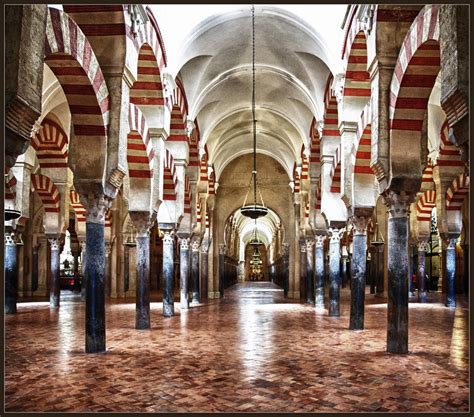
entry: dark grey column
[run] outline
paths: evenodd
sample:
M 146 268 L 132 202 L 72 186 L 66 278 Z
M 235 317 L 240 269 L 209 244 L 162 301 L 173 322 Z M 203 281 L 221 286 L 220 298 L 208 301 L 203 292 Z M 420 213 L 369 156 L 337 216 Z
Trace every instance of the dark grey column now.
M 150 230 L 153 220 L 149 212 L 145 211 L 131 211 L 129 214 L 137 233 L 136 238 L 136 320 L 135 328 L 138 330 L 151 329 L 150 318 Z
M 13 232 L 5 232 L 5 251 L 4 258 L 5 280 L 5 308 L 4 310 L 6 314 L 15 314 L 17 311 L 16 301 L 17 297 L 18 275 L 17 254 L 17 248 Z
M 347 247 L 345 244 L 341 249 L 341 270 L 342 282 L 341 287 L 344 288 L 346 287 L 348 279 L 347 268 Z
M 106 296 L 109 297 L 111 293 L 111 285 L 110 266 L 110 257 L 112 246 L 112 242 L 108 241 L 105 241 L 105 274 L 104 291 Z
M 286 298 L 288 297 L 289 287 L 289 243 L 283 243 L 282 245 L 283 257 L 283 271 L 284 293 L 284 297 Z
M 456 268 L 456 257 L 455 248 L 458 237 L 454 237 L 450 236 L 447 241 L 446 256 L 446 306 L 452 308 L 456 308 L 456 292 L 455 288 Z
M 35 292 L 38 288 L 38 284 L 39 284 L 38 280 L 39 278 L 38 267 L 39 257 L 38 253 L 40 245 L 39 241 L 33 246 L 32 261 L 32 292 Z
M 189 256 L 189 238 L 181 238 L 180 241 L 180 309 L 189 309 L 189 278 L 190 272 L 189 265 L 190 261 Z
M 307 263 L 306 246 L 305 242 L 300 242 L 300 296 L 300 300 L 306 301 L 307 297 Z
M 307 257 L 306 268 L 307 272 L 306 276 L 307 282 L 306 289 L 307 287 L 306 295 L 307 295 L 306 299 L 306 303 L 313 304 L 315 303 L 314 278 L 314 247 L 315 243 L 313 239 L 306 239 L 306 253 Z
M 127 292 L 129 289 L 130 269 L 130 259 L 129 250 L 130 246 L 128 245 L 124 245 L 124 292 Z
M 321 235 L 317 235 L 315 239 L 315 304 L 316 308 L 320 309 L 324 309 L 324 294 L 325 290 L 324 273 L 324 241 L 327 236 Z
M 359 216 L 354 216 L 352 222 L 354 227 L 351 269 L 351 298 L 350 321 L 349 330 L 364 330 L 364 308 L 365 296 L 366 274 L 366 263 L 367 241 L 366 226 L 371 217 Z
M 225 269 L 225 254 L 226 248 L 225 244 L 221 243 L 220 245 L 219 243 L 219 298 L 223 298 L 224 296 L 224 291 Z
M 385 202 L 388 207 L 389 216 L 388 221 L 388 236 L 387 240 L 388 248 L 388 301 L 387 324 L 387 351 L 391 353 L 397 353 L 402 354 L 408 352 L 408 281 L 409 267 L 408 248 L 409 244 L 408 223 L 408 211 L 410 203 L 413 201 L 414 195 L 403 192 L 398 193 L 390 190 L 385 194 Z
M 340 315 L 340 310 L 339 306 L 341 278 L 340 275 L 340 239 L 343 233 L 343 229 L 328 228 L 328 233 L 330 238 L 329 251 L 329 317 L 336 317 Z
M 87 255 L 86 244 L 86 240 L 82 240 L 80 241 L 81 251 L 81 266 L 82 270 L 81 291 L 81 300 L 85 300 L 86 296 L 86 292 L 87 270 Z
M 51 270 L 50 293 L 50 308 L 58 308 L 60 305 L 60 237 L 54 236 L 56 237 L 48 236 L 48 240 L 50 244 L 51 254 Z
M 78 251 L 74 251 L 73 253 L 72 251 L 73 259 L 73 263 L 74 283 L 74 292 L 78 292 L 80 291 L 79 280 L 79 266 L 78 259 L 80 254 Z
M 193 240 L 191 244 L 191 274 L 192 280 L 191 278 L 192 286 L 192 303 L 199 303 L 199 250 L 200 244 L 199 240 Z
M 376 247 L 376 294 L 382 294 L 383 296 L 384 290 L 384 244 L 378 244 Z
M 169 317 L 174 316 L 174 293 L 173 295 L 174 287 L 174 240 L 171 231 L 164 231 L 163 244 L 163 317 Z
M 426 296 L 427 298 L 426 290 L 425 273 L 426 275 L 425 268 L 425 257 L 426 249 L 429 242 L 422 240 L 417 243 L 418 253 L 418 269 L 417 273 L 418 291 L 418 301 L 423 303 L 426 302 Z
M 201 299 L 208 299 L 208 251 L 209 245 L 207 241 L 206 241 L 201 244 L 200 252 L 201 260 Z

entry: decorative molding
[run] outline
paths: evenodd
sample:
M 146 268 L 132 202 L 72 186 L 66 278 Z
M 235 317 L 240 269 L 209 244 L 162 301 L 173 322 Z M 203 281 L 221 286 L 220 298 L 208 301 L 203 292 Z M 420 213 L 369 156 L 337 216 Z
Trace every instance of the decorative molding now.
M 387 206 L 390 218 L 397 218 L 406 217 L 409 213 L 409 209 L 410 205 L 415 199 L 416 193 L 411 193 L 403 191 L 397 192 L 392 190 L 388 190 L 382 194 L 386 206 Z

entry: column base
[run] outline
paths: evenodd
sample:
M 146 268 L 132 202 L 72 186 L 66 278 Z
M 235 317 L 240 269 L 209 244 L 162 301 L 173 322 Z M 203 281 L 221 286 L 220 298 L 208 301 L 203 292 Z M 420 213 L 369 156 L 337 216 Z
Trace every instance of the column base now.
M 183 310 L 189 309 L 189 303 L 186 299 L 186 301 L 181 301 L 180 304 L 180 309 Z
M 199 293 L 197 292 L 193 292 L 192 297 L 191 303 L 194 304 L 200 303 L 199 302 Z
M 172 304 L 167 304 L 163 303 L 163 316 L 166 317 L 170 317 L 174 316 L 174 305 Z
M 427 299 L 427 295 L 426 291 L 424 291 L 418 294 L 418 298 L 419 302 L 424 303 L 425 303 Z
M 151 328 L 150 321 L 145 319 L 141 320 L 137 320 L 136 322 L 135 329 L 138 330 L 148 330 Z
M 59 297 L 55 296 L 51 296 L 50 299 L 50 308 L 59 308 L 60 303 L 59 302 Z
M 16 305 L 16 303 L 11 304 L 9 303 L 7 304 L 6 302 L 4 309 L 5 314 L 16 314 L 17 310 Z

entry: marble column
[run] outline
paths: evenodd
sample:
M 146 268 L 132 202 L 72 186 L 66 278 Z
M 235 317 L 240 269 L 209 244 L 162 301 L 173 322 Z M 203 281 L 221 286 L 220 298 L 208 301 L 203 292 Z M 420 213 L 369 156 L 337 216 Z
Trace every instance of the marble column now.
M 197 240 L 193 240 L 191 244 L 191 274 L 192 296 L 192 303 L 199 303 L 199 287 L 200 289 L 199 282 L 199 252 L 200 242 Z
M 413 281 L 412 277 L 414 273 L 414 245 L 410 244 L 409 243 L 408 249 L 409 247 L 409 263 L 410 261 L 409 268 L 410 268 L 409 273 L 409 288 L 412 296 L 416 295 L 415 294 L 415 284 Z
M 428 247 L 428 241 L 422 240 L 417 243 L 418 253 L 418 268 L 417 272 L 418 292 L 418 301 L 422 303 L 426 303 L 426 296 L 427 298 L 426 290 L 425 273 L 426 275 L 425 266 L 425 256 L 427 245 Z
M 60 240 L 60 236 L 48 236 L 48 240 L 50 244 L 51 256 L 50 265 L 51 263 L 51 270 L 50 293 L 50 308 L 58 308 L 60 305 Z
M 449 237 L 447 241 L 446 254 L 446 306 L 452 308 L 456 308 L 456 292 L 455 288 L 456 270 L 456 243 L 459 237 Z
M 306 262 L 307 264 L 306 246 L 305 242 L 300 242 L 300 299 L 304 301 L 306 301 L 307 297 L 306 292 L 307 294 L 307 271 Z
M 340 240 L 343 233 L 344 229 L 329 228 L 328 233 L 330 238 L 329 251 L 329 317 L 336 317 L 340 315 L 340 308 L 339 304 L 341 279 L 340 274 Z
M 315 239 L 315 302 L 316 308 L 324 309 L 324 294 L 325 290 L 324 269 L 324 241 L 327 236 L 321 235 L 317 235 Z
M 163 317 L 170 317 L 174 316 L 174 244 L 174 240 L 172 232 L 168 230 L 164 231 L 163 244 Z
M 138 330 L 151 329 L 150 318 L 150 228 L 153 221 L 148 211 L 129 211 L 130 217 L 136 230 L 136 313 L 135 328 Z
M 128 290 L 129 292 L 130 274 L 130 246 L 128 245 L 124 245 L 124 290 L 125 294 Z
M 207 242 L 203 242 L 200 247 L 201 265 L 200 264 L 201 270 L 201 299 L 208 299 L 208 250 L 209 246 Z
M 220 298 L 224 298 L 224 291 L 225 269 L 225 254 L 226 248 L 225 244 L 221 243 L 220 245 L 219 243 L 219 290 Z
M 39 251 L 40 243 L 38 242 L 33 246 L 32 259 L 32 292 L 34 292 L 38 290 L 39 282 L 39 270 L 38 266 L 39 258 Z
M 17 246 L 12 232 L 5 232 L 5 248 L 4 259 L 5 281 L 5 306 L 4 310 L 6 314 L 15 314 L 17 311 L 16 301 L 17 297 L 18 273 L 17 256 Z
M 73 254 L 73 263 L 74 283 L 74 292 L 78 292 L 80 291 L 79 280 L 79 263 L 78 261 L 80 253 L 77 251 L 75 251 L 71 254 Z
M 346 287 L 348 279 L 347 272 L 347 256 L 348 258 L 347 251 L 347 247 L 345 244 L 341 249 L 341 267 L 342 283 L 341 287 L 344 288 Z
M 409 206 L 415 195 L 404 192 L 397 192 L 389 190 L 385 195 L 385 204 L 387 205 L 389 214 L 387 239 L 388 249 L 388 300 L 387 323 L 387 351 L 391 353 L 396 353 L 401 354 L 408 353 L 408 287 L 409 259 L 408 255 L 409 237 L 408 228 L 409 224 L 408 215 Z
M 306 239 L 306 252 L 307 256 L 306 269 L 306 282 L 307 280 L 306 289 L 306 303 L 313 304 L 315 303 L 314 278 L 314 247 L 315 243 L 313 239 Z
M 370 217 L 360 216 L 353 216 L 352 223 L 354 227 L 351 271 L 351 297 L 350 320 L 349 330 L 364 330 L 364 308 L 365 296 L 366 274 L 366 267 L 367 237 L 366 229 Z
M 181 238 L 180 241 L 180 309 L 189 309 L 189 281 L 190 271 L 189 246 L 190 238 Z
M 111 292 L 111 286 L 110 267 L 110 256 L 112 248 L 112 242 L 108 241 L 105 241 L 105 274 L 104 291 L 106 296 L 109 297 Z
M 86 244 L 86 240 L 82 240 L 80 241 L 81 251 L 81 258 L 82 256 L 81 262 L 82 270 L 81 291 L 81 300 L 85 300 L 86 296 L 86 292 L 87 272 L 87 257 Z
M 376 294 L 383 295 L 384 291 L 384 244 L 378 244 L 376 247 L 376 264 L 375 262 L 376 270 Z
M 86 222 L 86 268 L 85 272 L 86 282 L 86 334 L 85 347 L 86 353 L 95 353 L 104 352 L 106 348 L 105 307 L 104 279 L 105 277 L 105 240 L 104 233 L 105 215 L 107 210 L 111 204 L 111 200 L 103 194 L 95 193 L 90 193 L 86 195 L 80 195 L 81 201 L 87 213 Z
M 284 297 L 286 298 L 288 297 L 289 287 L 289 243 L 286 243 L 286 242 L 282 244 L 283 258 L 283 269 Z

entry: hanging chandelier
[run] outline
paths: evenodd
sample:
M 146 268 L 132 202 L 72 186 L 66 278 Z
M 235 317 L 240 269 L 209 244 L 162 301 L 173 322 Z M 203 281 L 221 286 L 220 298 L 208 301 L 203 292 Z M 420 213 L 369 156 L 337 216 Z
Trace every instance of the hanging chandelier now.
M 256 157 L 256 130 L 255 99 L 255 54 L 255 9 L 253 4 L 251 9 L 252 17 L 252 109 L 253 131 L 253 169 L 247 193 L 242 207 L 241 208 L 241 214 L 247 217 L 255 219 L 264 216 L 268 213 L 268 208 L 265 207 L 261 193 L 258 187 Z M 253 185 L 253 204 L 247 204 L 247 198 Z M 257 203 L 257 191 L 259 195 L 261 203 Z
M 254 227 L 253 236 L 249 243 L 252 246 L 259 246 L 264 243 L 258 238 L 257 231 L 257 221 L 255 218 L 255 223 Z

